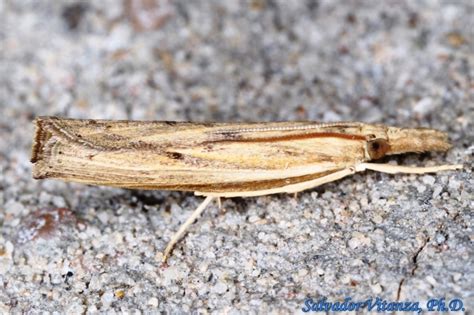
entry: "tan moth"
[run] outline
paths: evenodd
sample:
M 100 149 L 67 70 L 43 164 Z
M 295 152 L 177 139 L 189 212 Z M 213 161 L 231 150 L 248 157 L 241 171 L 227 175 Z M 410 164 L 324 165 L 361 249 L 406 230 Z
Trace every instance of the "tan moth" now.
M 437 130 L 424 128 L 402 128 L 356 122 L 321 123 L 311 122 L 218 123 L 206 123 L 151 121 L 120 121 L 40 117 L 35 120 L 36 130 L 32 151 L 33 177 L 37 179 L 51 178 L 88 184 L 137 189 L 149 189 L 191 191 L 206 198 L 170 241 L 164 252 L 164 261 L 168 258 L 172 249 L 188 228 L 214 198 L 225 197 L 245 197 L 284 193 L 297 193 L 366 170 L 371 170 L 388 173 L 402 173 L 419 174 L 461 169 L 463 165 L 442 165 L 430 167 L 413 167 L 369 162 L 389 155 L 413 152 L 445 151 L 451 148 L 446 134 Z

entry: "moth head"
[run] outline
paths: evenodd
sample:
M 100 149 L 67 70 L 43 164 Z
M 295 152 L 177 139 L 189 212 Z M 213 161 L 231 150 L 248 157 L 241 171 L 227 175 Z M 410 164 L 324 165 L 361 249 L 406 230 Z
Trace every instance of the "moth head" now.
M 387 140 L 389 147 L 386 153 L 387 155 L 395 154 L 399 154 L 411 152 L 419 153 L 433 151 L 447 151 L 451 146 L 448 140 L 447 134 L 437 130 L 425 128 L 404 128 L 388 127 L 387 132 Z

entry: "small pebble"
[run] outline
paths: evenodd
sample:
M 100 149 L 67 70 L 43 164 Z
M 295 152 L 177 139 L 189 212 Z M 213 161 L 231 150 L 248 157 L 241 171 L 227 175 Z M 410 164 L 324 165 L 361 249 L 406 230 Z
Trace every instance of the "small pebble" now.
M 213 292 L 217 294 L 224 294 L 227 290 L 228 289 L 227 285 L 223 282 L 219 282 L 221 281 L 217 282 L 215 286 L 212 288 L 212 292 Z
M 370 286 L 373 293 L 373 294 L 377 295 L 381 294 L 383 290 L 382 286 L 378 283 L 374 284 Z
M 108 308 L 114 300 L 114 296 L 113 292 L 109 291 L 108 291 L 104 293 L 101 298 L 101 301 L 103 305 L 103 307 Z
M 363 234 L 359 232 L 355 232 L 354 231 L 353 236 L 349 241 L 348 244 L 351 249 L 355 249 L 363 246 L 367 246 L 370 245 L 371 241 L 369 237 L 367 237 Z
M 441 193 L 443 189 L 444 188 L 440 185 L 438 185 L 434 187 L 433 191 L 432 198 L 436 199 Z
M 159 304 L 159 302 L 157 298 L 155 297 L 150 298 L 147 302 L 147 305 L 153 308 L 157 308 Z

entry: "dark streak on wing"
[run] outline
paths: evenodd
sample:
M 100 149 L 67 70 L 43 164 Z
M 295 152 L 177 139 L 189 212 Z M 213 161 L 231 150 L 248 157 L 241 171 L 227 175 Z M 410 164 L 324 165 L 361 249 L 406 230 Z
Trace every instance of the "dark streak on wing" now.
M 169 158 L 177 160 L 181 160 L 184 159 L 184 155 L 178 152 L 167 152 L 165 153 Z
M 125 139 L 126 138 L 122 136 L 114 133 L 106 134 L 108 133 L 104 134 L 104 138 L 110 141 L 121 141 Z
M 237 132 L 225 131 L 226 132 L 222 132 L 218 134 L 223 137 L 223 140 L 221 141 L 233 140 L 237 140 L 242 139 L 242 135 L 241 134 Z M 215 142 L 213 141 L 207 141 L 210 142 Z
M 314 132 L 316 133 L 311 133 L 291 135 L 273 137 L 251 138 L 247 138 L 235 137 L 239 134 L 230 134 L 232 137 L 220 140 L 207 141 L 204 143 L 229 142 L 247 142 L 252 143 L 273 142 L 286 141 L 297 140 L 326 137 L 339 138 L 351 140 L 361 140 L 365 141 L 366 137 L 361 135 L 347 134 L 331 132 Z
M 155 150 L 158 150 L 159 148 L 159 147 L 151 143 L 150 143 L 140 140 L 136 141 L 132 141 L 128 146 L 124 146 L 120 148 L 126 149 L 149 150 L 151 151 Z M 119 148 L 115 148 L 118 149 L 120 149 Z
M 167 185 L 165 184 L 141 183 L 137 182 L 125 183 L 119 185 L 112 183 L 109 181 L 100 183 L 100 181 L 95 184 L 133 189 L 140 189 L 153 190 L 157 189 L 162 190 L 197 191 L 204 192 L 242 192 L 260 190 L 274 188 L 302 182 L 325 176 L 339 170 L 338 169 L 324 172 L 299 176 L 282 179 L 276 179 L 255 181 L 241 182 L 214 183 L 200 184 Z M 97 181 L 96 176 L 93 180 Z M 76 175 L 71 175 L 69 176 L 73 177 Z M 122 178 L 120 181 L 124 181 Z
M 37 121 L 36 129 L 32 149 L 31 158 L 30 160 L 33 164 L 41 159 L 41 152 L 43 145 L 46 141 L 47 134 L 44 130 L 41 121 Z

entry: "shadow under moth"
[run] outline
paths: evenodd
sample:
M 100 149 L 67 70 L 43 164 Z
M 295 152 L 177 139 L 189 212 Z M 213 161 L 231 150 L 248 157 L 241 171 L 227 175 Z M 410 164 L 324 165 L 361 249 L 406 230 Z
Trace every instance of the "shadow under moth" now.
M 36 128 L 32 149 L 33 177 L 37 179 L 51 178 L 88 184 L 138 189 L 193 191 L 197 195 L 205 196 L 204 200 L 168 243 L 163 255 L 163 261 L 167 260 L 174 246 L 212 200 L 221 197 L 245 197 L 284 193 L 297 193 L 344 177 L 359 172 L 370 170 L 394 174 L 399 173 L 419 174 L 461 169 L 463 165 L 443 165 L 428 167 L 411 167 L 369 162 L 389 155 L 413 152 L 445 151 L 451 148 L 446 134 L 433 129 L 419 128 L 401 128 L 356 122 L 318 123 L 314 122 L 215 123 L 204 123 L 161 121 L 146 121 L 73 119 L 54 117 L 39 117 L 35 120 Z

